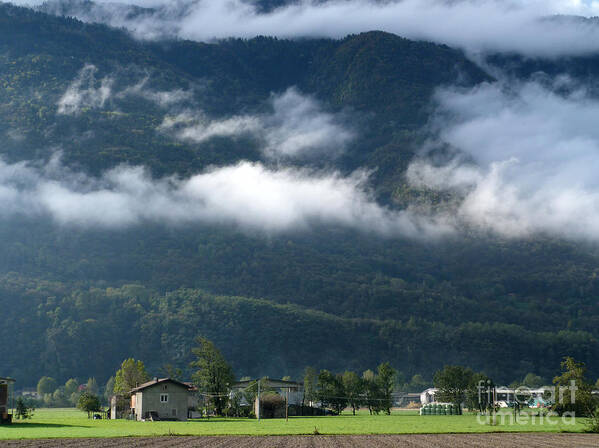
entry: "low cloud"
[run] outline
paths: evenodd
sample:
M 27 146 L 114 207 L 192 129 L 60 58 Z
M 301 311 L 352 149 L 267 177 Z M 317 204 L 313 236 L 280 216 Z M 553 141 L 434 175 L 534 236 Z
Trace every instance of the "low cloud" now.
M 296 88 L 290 88 L 284 94 L 272 97 L 273 114 L 264 119 L 264 130 L 266 143 L 265 150 L 266 154 L 272 158 L 289 157 L 324 156 L 333 157 L 341 154 L 355 134 L 343 125 L 339 116 L 323 111 L 321 104 L 312 97 L 302 95 Z
M 508 236 L 521 237 L 539 233 L 575 238 L 599 239 L 599 179 L 596 174 L 596 168 L 599 164 L 599 128 L 595 125 L 599 113 L 599 102 L 565 77 L 556 84 L 549 86 L 534 82 L 520 84 L 513 82 L 486 84 L 471 90 L 444 90 L 438 93 L 439 112 L 436 124 L 440 141 L 462 151 L 462 155 L 445 164 L 437 165 L 422 159 L 411 164 L 408 171 L 408 179 L 414 186 L 454 192 L 461 200 L 455 215 L 461 222 Z
M 435 41 L 471 51 L 516 52 L 532 56 L 546 56 L 553 57 L 594 53 L 599 51 L 599 28 L 596 20 L 582 20 L 570 17 L 553 17 L 557 15 L 578 15 L 590 17 L 599 15 L 599 2 L 575 0 L 400 0 L 379 1 L 365 0 L 296 1 L 264 13 L 253 2 L 241 0 L 180 0 L 175 2 L 163 0 L 110 1 L 90 5 L 78 3 L 46 5 L 45 10 L 59 14 L 72 15 L 86 21 L 107 23 L 114 26 L 127 28 L 140 39 L 153 39 L 176 37 L 200 41 L 231 37 L 253 37 L 257 35 L 270 35 L 282 37 L 343 37 L 348 34 L 374 30 L 389 31 L 409 38 Z M 40 2 L 24 0 L 16 3 L 35 4 Z M 142 10 L 138 5 L 153 8 Z
M 259 119 L 250 115 L 235 116 L 224 119 L 209 119 L 206 114 L 200 111 L 187 110 L 174 116 L 169 116 L 165 117 L 158 130 L 162 132 L 171 134 L 178 139 L 198 143 L 202 143 L 214 137 L 238 137 L 244 135 L 250 135 L 261 130 L 261 123 Z
M 121 166 L 106 172 L 100 178 L 92 178 L 65 169 L 56 159 L 42 167 L 26 163 L 12 164 L 0 162 L 0 201 L 3 205 L 0 215 L 24 214 L 30 216 L 48 216 L 60 225 L 116 229 L 148 222 L 170 225 L 188 225 L 217 224 L 234 225 L 246 230 L 273 233 L 306 229 L 319 225 L 342 226 L 390 236 L 428 237 L 450 231 L 447 227 L 419 217 L 409 211 L 395 212 L 377 204 L 364 188 L 367 177 L 362 171 L 346 178 L 336 173 L 324 173 L 287 169 L 274 170 L 257 163 L 242 162 L 232 166 L 211 169 L 185 179 L 174 177 L 154 179 L 141 167 Z
M 112 99 L 122 99 L 128 97 L 139 97 L 152 102 L 163 108 L 168 108 L 178 105 L 192 102 L 194 93 L 190 90 L 177 89 L 170 91 L 161 91 L 153 89 L 148 85 L 150 77 L 146 75 L 136 84 L 117 90 L 114 86 L 118 75 L 114 74 L 97 79 L 98 68 L 92 64 L 86 64 L 78 73 L 58 102 L 57 114 L 68 115 L 78 115 L 85 109 L 103 109 Z
M 137 83 L 116 91 L 113 86 L 116 75 L 106 76 L 100 80 L 96 79 L 98 68 L 91 64 L 86 64 L 70 84 L 58 103 L 58 114 L 69 115 L 77 115 L 86 109 L 101 109 L 111 100 L 138 97 L 154 103 L 168 112 L 158 128 L 159 132 L 171 135 L 177 139 L 198 143 L 202 143 L 214 137 L 232 137 L 251 136 L 259 140 L 265 156 L 272 159 L 323 157 L 333 158 L 342 154 L 355 134 L 343 124 L 345 116 L 325 111 L 323 105 L 313 97 L 303 94 L 293 87 L 278 95 L 272 95 L 268 101 L 272 112 L 258 115 L 237 115 L 217 119 L 208 117 L 203 111 L 187 106 L 193 103 L 193 92 L 189 90 L 177 89 L 170 91 L 161 91 L 153 89 L 149 86 L 149 76 L 145 76 Z
M 188 110 L 173 116 L 166 116 L 159 128 L 160 131 L 174 135 L 178 139 L 201 143 L 214 137 L 237 137 L 247 135 L 256 137 L 261 141 L 264 154 L 271 159 L 298 158 L 307 158 L 315 156 L 335 157 L 341 154 L 354 136 L 353 132 L 343 125 L 341 116 L 324 111 L 321 104 L 313 98 L 302 94 L 295 88 L 290 88 L 281 94 L 272 96 L 271 101 L 272 113 L 259 115 L 239 115 L 223 119 L 210 119 L 202 112 Z
M 80 71 L 77 76 L 71 83 L 64 94 L 60 99 L 58 103 L 58 113 L 65 115 L 78 115 L 82 109 L 87 109 L 102 108 L 110 97 L 112 93 L 112 88 L 113 80 L 109 77 L 105 77 L 100 80 L 96 79 L 97 68 L 93 65 L 87 63 Z
M 124 98 L 128 96 L 135 96 L 143 98 L 154 103 L 163 108 L 167 108 L 193 101 L 193 93 L 191 90 L 177 89 L 169 91 L 163 91 L 152 89 L 149 85 L 150 76 L 145 76 L 141 81 L 134 85 L 126 88 L 115 95 L 119 98 Z

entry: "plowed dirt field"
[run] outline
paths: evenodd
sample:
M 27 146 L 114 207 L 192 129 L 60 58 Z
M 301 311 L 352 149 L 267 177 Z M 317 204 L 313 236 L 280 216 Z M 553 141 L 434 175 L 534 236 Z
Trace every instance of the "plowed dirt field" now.
M 422 448 L 437 447 L 466 448 L 490 447 L 505 448 L 595 448 L 599 447 L 599 435 L 577 434 L 517 434 L 496 433 L 492 434 L 454 434 L 432 435 L 346 436 L 294 436 L 272 437 L 172 437 L 138 438 L 86 439 L 49 439 L 0 441 L 0 447 L 21 448 L 53 448 L 57 447 L 74 448 L 84 447 L 91 448 L 110 447 L 121 448 L 152 448 L 156 447 L 199 448 L 276 448 L 280 447 L 317 448 L 331 448 L 335 447 L 350 448 L 391 447 Z

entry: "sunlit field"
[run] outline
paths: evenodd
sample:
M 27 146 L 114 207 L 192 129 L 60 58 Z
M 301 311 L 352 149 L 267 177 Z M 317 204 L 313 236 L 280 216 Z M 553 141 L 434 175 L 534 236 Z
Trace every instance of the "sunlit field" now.
M 33 419 L 22 422 L 17 420 L 13 425 L 0 427 L 0 439 L 51 438 L 84 438 L 138 436 L 189 435 L 293 435 L 312 434 L 316 431 L 321 434 L 375 434 L 442 433 L 519 432 L 584 432 L 586 422 L 582 419 L 563 421 L 556 417 L 551 418 L 535 416 L 536 412 L 528 412 L 515 422 L 511 413 L 505 412 L 499 414 L 495 425 L 491 425 L 471 414 L 459 416 L 419 416 L 417 411 L 395 411 L 389 416 L 384 415 L 370 416 L 367 411 L 361 411 L 356 417 L 348 413 L 338 416 L 314 417 L 291 417 L 287 423 L 284 419 L 263 420 L 259 421 L 242 418 L 213 418 L 183 422 L 140 422 L 124 420 L 92 420 L 87 418 L 87 414 L 74 409 L 40 409 L 35 411 Z

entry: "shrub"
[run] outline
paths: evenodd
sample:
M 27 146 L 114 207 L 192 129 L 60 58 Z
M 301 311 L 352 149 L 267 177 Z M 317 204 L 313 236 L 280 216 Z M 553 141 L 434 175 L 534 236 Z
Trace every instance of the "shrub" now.
M 23 398 L 19 397 L 16 402 L 16 407 L 15 418 L 24 420 L 32 417 L 35 409 L 28 406 Z

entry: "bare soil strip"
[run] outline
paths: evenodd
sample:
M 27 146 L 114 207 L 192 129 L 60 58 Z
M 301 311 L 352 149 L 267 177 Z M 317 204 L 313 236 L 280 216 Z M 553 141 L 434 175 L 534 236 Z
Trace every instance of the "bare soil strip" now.
M 387 435 L 365 436 L 316 436 L 250 437 L 171 437 L 137 438 L 85 439 L 45 439 L 0 441 L 0 447 L 23 448 L 52 448 L 59 447 L 72 448 L 86 447 L 90 448 L 117 447 L 151 448 L 158 447 L 196 448 L 283 448 L 287 447 L 312 448 L 348 448 L 395 447 L 418 448 L 440 447 L 457 448 L 485 448 L 490 447 L 513 448 L 599 448 L 599 435 L 581 434 L 495 433 L 493 434 L 454 434 L 432 435 Z

